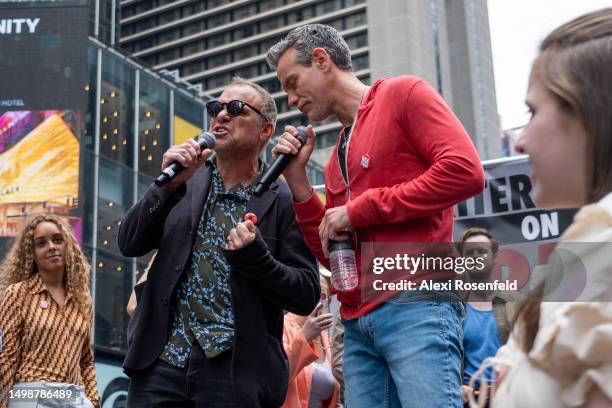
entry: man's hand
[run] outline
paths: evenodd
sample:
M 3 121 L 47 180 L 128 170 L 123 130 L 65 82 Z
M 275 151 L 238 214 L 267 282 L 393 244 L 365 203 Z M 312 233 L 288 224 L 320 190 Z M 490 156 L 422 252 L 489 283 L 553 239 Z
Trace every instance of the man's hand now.
M 194 174 L 212 153 L 212 150 L 208 149 L 201 150 L 200 147 L 196 141 L 192 139 L 188 139 L 185 143 L 178 145 L 174 145 L 163 154 L 162 169 L 163 170 L 175 161 L 181 164 L 184 169 L 182 172 L 177 175 L 168 183 L 167 188 L 173 191 L 177 189 L 182 184 L 191 178 Z
M 256 232 L 256 227 L 251 220 L 249 220 L 242 223 L 237 224 L 235 228 L 231 229 L 230 233 L 227 239 L 226 249 L 233 250 L 237 250 L 245 247 L 253 242 L 255 238 Z
M 303 324 L 302 329 L 304 336 L 308 342 L 312 342 L 316 338 L 319 336 L 322 331 L 332 326 L 333 322 L 333 315 L 329 313 L 325 314 L 319 314 L 323 306 L 323 303 L 318 303 L 313 311 L 306 319 Z
M 329 239 L 339 241 L 348 239 L 348 234 L 345 232 L 352 232 L 352 227 L 345 204 L 343 206 L 331 208 L 327 210 L 319 227 L 319 233 L 323 251 L 326 258 L 329 258 Z
M 307 138 L 306 142 L 303 146 L 297 138 L 298 130 L 293 126 L 287 125 L 284 132 L 278 139 L 278 143 L 272 150 L 272 154 L 274 159 L 280 154 L 296 155 L 288 164 L 283 172 L 283 174 L 291 190 L 294 202 L 305 202 L 310 198 L 313 193 L 305 168 L 314 148 L 315 134 L 311 125 L 307 126 Z

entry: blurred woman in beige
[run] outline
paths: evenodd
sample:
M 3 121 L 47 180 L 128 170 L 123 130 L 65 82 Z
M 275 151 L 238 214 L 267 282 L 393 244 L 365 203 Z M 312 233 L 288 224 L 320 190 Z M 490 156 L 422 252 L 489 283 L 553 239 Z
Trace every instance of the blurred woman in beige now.
M 521 135 L 516 150 L 528 155 L 533 169 L 532 180 L 534 201 L 543 208 L 581 207 L 571 226 L 565 231 L 558 246 L 578 254 L 587 272 L 584 290 L 578 295 L 577 300 L 545 297 L 547 284 L 539 286 L 538 297 L 545 302 L 526 302 L 518 312 L 518 318 L 508 346 L 502 348 L 494 361 L 502 374 L 492 407 L 612 407 L 612 302 L 612 274 L 610 252 L 612 230 L 612 7 L 581 16 L 557 28 L 545 38 L 532 68 L 527 97 L 531 118 Z M 577 275 L 580 270 L 564 268 L 565 275 Z
M 53 215 L 38 215 L 28 222 L 2 265 L 0 288 L 5 288 L 0 305 L 0 330 L 3 334 L 3 347 L 0 353 L 0 407 L 27 408 L 41 406 L 74 408 L 79 407 L 99 407 L 99 403 L 91 342 L 92 316 L 92 302 L 89 290 L 89 265 L 69 227 L 64 221 Z

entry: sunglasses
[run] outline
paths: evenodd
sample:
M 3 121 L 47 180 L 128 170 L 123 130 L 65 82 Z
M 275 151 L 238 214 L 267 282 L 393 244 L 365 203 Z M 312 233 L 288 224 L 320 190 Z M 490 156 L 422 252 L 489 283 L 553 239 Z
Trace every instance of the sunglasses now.
M 268 118 L 264 115 L 258 109 L 247 103 L 239 100 L 232 100 L 228 102 L 221 102 L 217 100 L 213 100 L 206 103 L 206 107 L 208 114 L 212 117 L 216 117 L 223 109 L 227 109 L 228 114 L 232 117 L 236 117 L 240 115 L 244 110 L 245 106 L 248 106 L 252 110 L 265 119 L 266 122 L 269 122 Z

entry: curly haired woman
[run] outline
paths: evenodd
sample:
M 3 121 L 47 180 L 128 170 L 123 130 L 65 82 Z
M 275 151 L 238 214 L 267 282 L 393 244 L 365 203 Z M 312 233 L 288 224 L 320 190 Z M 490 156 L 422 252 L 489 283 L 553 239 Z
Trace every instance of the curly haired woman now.
M 0 290 L 5 287 L 0 305 L 0 330 L 3 334 L 3 347 L 0 354 L 0 408 L 25 408 L 58 404 L 64 407 L 99 407 L 91 340 L 92 314 L 92 302 L 89 290 L 89 265 L 69 227 L 63 220 L 53 215 L 39 215 L 30 220 L 15 242 L 0 271 Z

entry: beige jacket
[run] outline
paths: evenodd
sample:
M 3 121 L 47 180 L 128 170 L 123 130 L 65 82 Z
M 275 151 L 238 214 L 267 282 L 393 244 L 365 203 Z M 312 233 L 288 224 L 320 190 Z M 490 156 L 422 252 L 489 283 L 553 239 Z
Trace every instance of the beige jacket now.
M 584 287 L 576 302 L 542 302 L 539 329 L 532 350 L 527 354 L 521 352 L 514 340 L 514 332 L 509 341 L 497 354 L 498 363 L 510 367 L 491 404 L 493 408 L 546 407 L 577 407 L 584 404 L 593 390 L 598 389 L 612 402 L 612 304 L 603 300 L 612 300 L 612 258 L 609 251 L 612 241 L 612 192 L 596 204 L 583 207 L 576 215 L 573 223 L 563 235 L 557 248 L 577 252 L 587 271 Z M 576 246 L 576 242 L 593 244 Z

